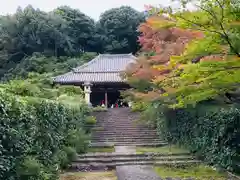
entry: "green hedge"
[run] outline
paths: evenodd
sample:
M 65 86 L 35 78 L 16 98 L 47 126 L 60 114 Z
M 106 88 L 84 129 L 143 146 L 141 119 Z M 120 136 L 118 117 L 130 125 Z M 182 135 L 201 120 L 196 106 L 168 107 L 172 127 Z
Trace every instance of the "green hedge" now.
M 165 109 L 162 117 L 158 119 L 158 130 L 160 134 L 170 141 L 184 145 L 190 149 L 193 152 L 204 159 L 208 162 L 213 165 L 217 165 L 226 169 L 237 172 L 240 168 L 238 165 L 240 165 L 240 109 L 232 107 L 226 108 L 220 108 L 216 106 L 209 106 L 205 105 L 199 105 L 195 108 L 182 109 L 174 110 L 169 109 Z
M 85 151 L 88 145 L 88 135 L 86 135 L 84 128 L 85 121 L 89 114 L 88 108 L 84 105 L 80 105 L 75 108 L 61 104 L 55 101 L 43 100 L 44 99 L 24 98 L 7 94 L 1 90 L 0 93 L 0 165 L 0 179 L 9 180 L 54 180 L 58 178 L 58 173 L 60 169 L 65 167 L 71 160 L 75 158 L 76 153 L 81 153 Z

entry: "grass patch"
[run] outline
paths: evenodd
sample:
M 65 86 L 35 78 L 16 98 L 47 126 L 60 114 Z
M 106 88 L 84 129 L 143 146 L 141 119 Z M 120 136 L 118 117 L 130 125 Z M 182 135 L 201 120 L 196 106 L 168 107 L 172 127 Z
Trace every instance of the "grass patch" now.
M 115 174 L 115 171 L 108 171 L 104 172 L 83 172 L 71 173 L 67 173 L 60 176 L 60 180 L 117 180 L 117 178 Z
M 90 148 L 89 147 L 88 152 L 93 153 L 102 152 L 106 152 L 110 153 L 115 151 L 114 147 L 105 147 L 101 148 Z
M 156 167 L 154 168 L 157 174 L 162 178 L 172 177 L 173 178 L 193 178 L 197 180 L 207 180 L 211 179 L 218 180 L 226 180 L 227 176 L 225 173 L 217 171 L 208 166 L 200 165 L 193 165 L 195 166 L 177 167 L 169 167 L 165 166 L 161 167 Z
M 149 152 L 155 153 L 168 154 L 188 153 L 189 153 L 189 151 L 185 149 L 181 148 L 176 145 L 166 145 L 168 146 L 154 147 L 137 147 L 137 154 L 141 154 Z
M 92 131 L 104 131 L 104 127 L 94 127 L 93 126 Z
M 92 110 L 94 112 L 104 112 L 108 110 L 106 107 L 96 106 L 98 107 L 93 107 Z

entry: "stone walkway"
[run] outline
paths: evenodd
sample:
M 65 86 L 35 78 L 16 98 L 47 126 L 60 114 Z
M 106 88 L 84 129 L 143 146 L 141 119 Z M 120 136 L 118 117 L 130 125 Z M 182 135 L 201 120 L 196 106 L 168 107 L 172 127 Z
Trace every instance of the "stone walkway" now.
M 91 166 L 91 168 L 100 166 L 109 167 L 116 167 L 116 174 L 119 180 L 163 180 L 155 172 L 153 168 L 153 164 L 161 165 L 166 164 L 170 165 L 174 164 L 191 163 L 195 162 L 192 158 L 187 155 L 181 155 L 172 157 L 162 156 L 157 156 L 156 159 L 152 157 L 146 156 L 138 156 L 136 153 L 136 146 L 153 147 L 161 145 L 166 145 L 167 143 L 159 138 L 156 130 L 136 122 L 140 117 L 140 113 L 134 113 L 128 108 L 117 108 L 111 109 L 105 112 L 95 112 L 94 116 L 96 116 L 97 122 L 96 127 L 101 127 L 100 129 L 96 129 L 93 131 L 91 145 L 93 147 L 102 147 L 113 146 L 115 147 L 115 151 L 112 155 L 106 156 L 101 155 L 97 156 L 92 156 L 85 158 L 81 158 L 75 163 L 78 168 L 80 167 Z M 177 180 L 177 178 L 165 178 L 164 180 Z
M 161 180 L 161 179 L 154 171 L 152 167 L 153 166 L 139 165 L 133 165 L 129 166 L 117 166 L 116 169 L 116 174 L 118 178 L 118 180 Z M 115 152 L 120 153 L 136 153 L 136 148 L 133 146 L 116 146 L 115 148 Z

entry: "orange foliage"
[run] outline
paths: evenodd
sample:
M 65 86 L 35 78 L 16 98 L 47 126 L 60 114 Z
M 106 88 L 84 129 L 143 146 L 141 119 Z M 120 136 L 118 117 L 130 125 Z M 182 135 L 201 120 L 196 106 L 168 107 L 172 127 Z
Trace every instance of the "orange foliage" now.
M 186 44 L 190 41 L 195 38 L 202 38 L 203 34 L 199 32 L 183 29 L 178 28 L 174 27 L 174 20 L 164 16 L 153 16 L 149 18 L 143 23 L 139 26 L 139 30 L 141 34 L 139 38 L 139 42 L 142 47 L 141 51 L 145 54 L 151 54 L 147 56 L 140 56 L 136 64 L 127 70 L 128 77 L 136 77 L 141 80 L 149 81 L 153 82 L 157 80 L 164 80 L 171 70 L 170 70 L 168 66 L 171 56 L 176 55 L 180 55 L 184 50 Z M 159 92 L 149 92 L 148 94 L 140 95 L 141 93 L 137 94 L 137 96 L 150 97 L 159 95 Z M 159 69 L 153 67 L 160 64 L 163 68 Z
M 135 92 L 134 95 L 136 97 L 139 99 L 143 100 L 145 102 L 149 102 L 155 100 L 157 100 L 159 97 L 159 92 L 155 91 L 149 91 L 145 93 Z

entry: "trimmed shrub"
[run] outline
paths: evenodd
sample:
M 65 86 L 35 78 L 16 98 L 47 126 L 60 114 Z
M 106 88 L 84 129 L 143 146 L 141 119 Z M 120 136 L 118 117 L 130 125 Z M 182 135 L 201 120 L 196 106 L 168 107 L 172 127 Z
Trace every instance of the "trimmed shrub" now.
M 84 126 L 86 130 L 87 133 L 90 133 L 92 128 L 95 126 L 96 122 L 97 122 L 96 117 L 92 116 L 88 116 L 86 119 Z
M 92 110 L 94 112 L 98 112 L 107 111 L 107 108 L 105 107 L 99 106 L 95 106 L 97 107 L 93 107 Z
M 138 101 L 133 103 L 131 108 L 133 112 L 143 112 L 145 109 L 146 111 L 147 105 L 148 104 L 142 101 Z
M 88 141 L 84 128 L 84 123 L 89 114 L 89 110 L 84 104 L 74 107 L 63 104 L 53 101 L 43 99 L 20 97 L 0 91 L 0 120 L 1 124 L 0 129 L 0 179 L 9 180 L 33 180 L 52 180 L 56 179 L 60 166 L 65 167 L 74 157 L 75 152 L 83 152 L 87 149 Z
M 27 157 L 18 165 L 17 170 L 17 176 L 19 179 L 30 180 L 38 179 L 45 180 L 44 175 L 45 177 L 43 170 L 42 172 L 43 166 L 37 159 L 36 159 L 32 157 Z
M 158 130 L 162 136 L 170 141 L 184 145 L 199 156 L 203 158 L 208 162 L 213 165 L 217 165 L 221 167 L 225 168 L 231 171 L 239 171 L 238 165 L 240 161 L 240 108 L 228 107 L 221 108 L 217 106 L 213 106 L 204 104 L 200 104 L 195 108 L 181 109 L 173 110 L 169 109 L 165 109 L 162 117 L 158 119 Z

